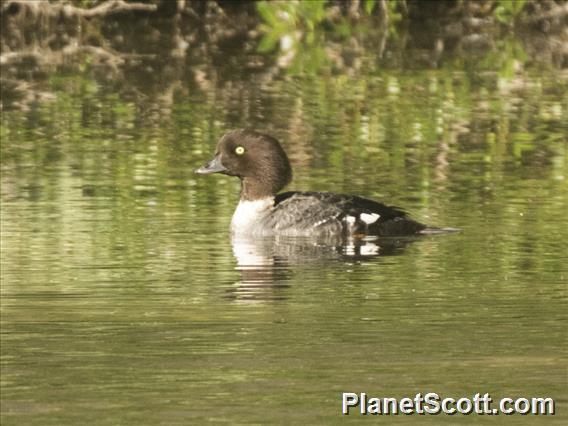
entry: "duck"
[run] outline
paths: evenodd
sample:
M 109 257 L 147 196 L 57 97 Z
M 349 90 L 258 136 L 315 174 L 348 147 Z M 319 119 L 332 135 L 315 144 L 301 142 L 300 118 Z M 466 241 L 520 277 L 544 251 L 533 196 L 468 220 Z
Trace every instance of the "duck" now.
M 270 135 L 247 129 L 237 129 L 224 134 L 218 142 L 213 159 L 195 171 L 199 174 L 211 174 L 218 173 L 239 178 L 241 183 L 240 199 L 232 217 L 230 226 L 233 236 L 254 237 L 269 237 L 273 236 L 294 237 L 317 237 L 338 236 L 350 238 L 372 236 L 378 237 L 416 235 L 442 232 L 451 228 L 442 228 L 430 227 L 411 218 L 403 209 L 366 198 L 355 195 L 326 192 L 304 191 L 279 192 L 292 181 L 292 170 L 289 159 L 278 140 Z

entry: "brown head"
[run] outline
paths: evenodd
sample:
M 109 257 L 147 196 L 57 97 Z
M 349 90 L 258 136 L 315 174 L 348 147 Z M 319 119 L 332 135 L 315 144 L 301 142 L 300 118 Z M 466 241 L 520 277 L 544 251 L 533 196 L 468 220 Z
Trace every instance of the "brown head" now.
M 239 177 L 242 183 L 241 200 L 255 200 L 274 196 L 291 181 L 292 175 L 291 167 L 286 154 L 277 140 L 270 136 L 250 130 L 242 129 L 228 132 L 220 140 L 217 145 L 215 157 L 208 163 L 195 171 L 200 174 L 219 173 Z

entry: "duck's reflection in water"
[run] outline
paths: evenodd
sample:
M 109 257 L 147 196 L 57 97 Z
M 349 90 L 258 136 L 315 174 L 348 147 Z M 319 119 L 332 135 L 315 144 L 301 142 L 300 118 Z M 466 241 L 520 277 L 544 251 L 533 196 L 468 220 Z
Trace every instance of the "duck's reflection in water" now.
M 340 237 L 332 237 L 315 239 L 311 238 L 291 237 L 258 237 L 254 238 L 232 237 L 233 252 L 237 262 L 237 268 L 242 278 L 228 289 L 228 297 L 243 301 L 255 301 L 276 300 L 286 298 L 290 279 L 294 271 L 303 267 L 316 268 L 322 268 L 343 262 L 349 264 L 366 262 L 386 256 L 391 256 L 401 254 L 406 246 L 419 239 L 419 237 L 389 238 L 368 237 L 353 239 L 344 239 Z

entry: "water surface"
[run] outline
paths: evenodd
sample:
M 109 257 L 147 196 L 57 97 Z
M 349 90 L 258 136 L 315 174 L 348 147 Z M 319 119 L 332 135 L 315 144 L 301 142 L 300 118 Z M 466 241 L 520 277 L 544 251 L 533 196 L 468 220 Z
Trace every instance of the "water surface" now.
M 488 392 L 494 397 L 555 397 L 559 414 L 553 418 L 515 416 L 515 424 L 563 423 L 566 400 L 566 309 L 568 206 L 566 123 L 568 105 L 566 72 L 527 61 L 511 75 L 503 75 L 500 63 L 456 56 L 445 58 L 437 67 L 388 61 L 361 69 L 354 75 L 321 72 L 292 74 L 262 69 L 231 72 L 232 63 L 216 64 L 219 75 L 188 73 L 168 101 L 160 103 L 161 83 L 142 72 L 132 76 L 137 96 L 128 96 L 105 80 L 72 73 L 55 73 L 48 83 L 58 96 L 27 109 L 2 112 L 2 260 L 2 424 L 184 424 L 211 421 L 234 423 L 339 423 L 342 392 L 363 392 L 377 396 L 400 397 L 429 392 L 456 397 Z M 228 223 L 238 198 L 238 182 L 228 176 L 197 176 L 192 171 L 211 157 L 218 138 L 227 130 L 247 126 L 270 133 L 281 140 L 294 165 L 295 177 L 289 189 L 350 192 L 406 208 L 419 222 L 463 229 L 455 234 L 364 242 L 364 246 L 334 246 L 290 239 L 231 242 Z M 429 416 L 419 422 L 486 422 L 502 420 L 485 416 L 451 417 Z

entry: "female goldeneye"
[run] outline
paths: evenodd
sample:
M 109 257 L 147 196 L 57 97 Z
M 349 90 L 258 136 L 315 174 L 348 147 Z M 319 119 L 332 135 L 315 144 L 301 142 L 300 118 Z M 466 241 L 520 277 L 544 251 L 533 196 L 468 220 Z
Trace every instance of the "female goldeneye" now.
M 277 194 L 291 181 L 292 173 L 288 157 L 277 140 L 273 137 L 250 130 L 243 130 L 228 131 L 218 142 L 214 159 L 195 171 L 200 174 L 219 173 L 239 177 L 241 181 L 241 194 L 240 201 L 232 217 L 231 228 L 234 235 L 245 236 L 320 236 L 339 235 L 347 237 L 371 235 L 380 236 L 410 235 L 440 231 L 438 228 L 431 228 L 409 218 L 402 209 L 357 196 L 319 192 L 288 192 Z

